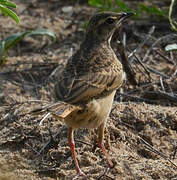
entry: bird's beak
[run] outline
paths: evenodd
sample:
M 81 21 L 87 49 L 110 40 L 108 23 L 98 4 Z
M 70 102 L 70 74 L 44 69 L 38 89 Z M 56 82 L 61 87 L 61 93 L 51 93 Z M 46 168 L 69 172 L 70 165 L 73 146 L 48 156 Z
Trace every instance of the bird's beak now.
M 121 16 L 117 23 L 117 26 L 119 26 L 123 21 L 132 16 L 136 14 L 132 12 L 127 12 L 129 13 L 121 13 Z

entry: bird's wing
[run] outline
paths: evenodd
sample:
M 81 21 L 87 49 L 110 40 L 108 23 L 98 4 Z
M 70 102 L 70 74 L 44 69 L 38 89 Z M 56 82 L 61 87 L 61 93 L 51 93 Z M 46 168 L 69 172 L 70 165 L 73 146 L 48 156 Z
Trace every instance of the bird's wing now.
M 108 93 L 116 89 L 121 86 L 122 80 L 122 71 L 118 72 L 104 73 L 97 72 L 99 73 L 88 73 L 88 75 L 84 75 L 77 77 L 78 76 L 72 77 L 63 77 L 55 86 L 55 90 L 57 99 L 61 101 L 67 102 L 73 104 L 77 103 L 81 103 L 95 97 L 99 97 L 100 95 L 104 95 L 104 93 Z

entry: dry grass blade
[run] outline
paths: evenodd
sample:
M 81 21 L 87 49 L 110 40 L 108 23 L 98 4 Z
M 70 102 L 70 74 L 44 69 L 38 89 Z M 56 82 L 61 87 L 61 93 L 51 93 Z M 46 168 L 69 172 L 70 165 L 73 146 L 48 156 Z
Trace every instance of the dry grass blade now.
M 150 52 L 152 51 L 153 47 L 155 47 L 158 43 L 166 41 L 167 43 L 169 41 L 170 43 L 170 40 L 177 38 L 177 34 L 171 34 L 161 37 L 154 42 L 148 50 L 145 55 L 142 61 L 143 62 L 145 62 L 146 61 L 148 57 Z
M 143 102 L 152 103 L 156 103 L 156 100 L 152 100 L 139 97 L 131 95 L 124 93 L 122 93 L 118 92 L 117 94 L 121 96 L 123 96 L 128 97 L 131 101 L 138 102 Z
M 152 77 L 151 77 L 150 71 L 148 69 L 145 64 L 136 56 L 136 53 L 133 53 L 133 57 L 135 57 L 136 60 L 141 66 L 144 69 L 145 72 L 142 71 L 138 68 L 142 72 L 142 74 L 144 74 L 145 76 L 147 75 L 150 81 L 152 80 Z M 138 67 L 138 66 L 137 66 Z M 145 73 L 146 72 L 146 73 Z
M 161 54 L 163 53 L 159 51 L 161 50 L 154 49 L 155 52 L 168 62 L 168 63 L 176 65 L 174 64 L 176 63 L 169 58 L 163 54 Z
M 155 30 L 155 26 L 152 26 L 149 31 L 147 35 L 144 39 L 137 47 L 133 52 L 129 54 L 128 58 L 131 58 L 135 53 L 139 53 L 142 48 L 150 38 L 154 32 Z
M 159 90 L 157 91 L 145 91 L 146 94 L 155 95 L 159 96 L 161 98 L 166 99 L 173 102 L 177 102 L 177 95 L 174 95 L 170 93 L 164 92 Z
M 123 165 L 127 171 L 131 174 L 134 180 L 137 180 L 138 179 L 135 174 L 134 174 L 126 161 L 123 161 Z
M 112 180 L 114 179 L 106 174 L 110 173 L 109 172 L 110 168 L 106 168 L 103 174 L 98 177 L 97 180 L 101 180 L 102 178 L 106 176 L 107 177 L 111 179 Z
M 118 49 L 119 54 L 120 54 L 124 71 L 126 72 L 128 81 L 133 85 L 137 85 L 137 83 L 135 77 L 135 73 L 128 60 L 128 59 L 127 55 L 125 51 L 125 47 L 123 42 L 122 35 L 121 31 L 119 31 L 119 33 L 118 37 L 120 41 Z
M 163 158 L 167 160 L 177 169 L 177 165 L 172 162 L 165 154 L 159 151 L 153 147 L 147 142 L 142 138 L 139 136 L 138 136 L 141 142 L 146 145 L 147 148 L 151 151 L 159 155 Z
M 148 70 L 153 73 L 157 75 L 161 76 L 167 79 L 171 78 L 167 75 L 160 72 L 159 71 L 147 66 Z

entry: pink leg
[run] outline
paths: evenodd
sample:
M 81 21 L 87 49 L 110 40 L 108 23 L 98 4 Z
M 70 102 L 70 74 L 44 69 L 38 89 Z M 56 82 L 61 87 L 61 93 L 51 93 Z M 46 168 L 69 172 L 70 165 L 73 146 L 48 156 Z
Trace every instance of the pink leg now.
M 74 130 L 71 128 L 69 128 L 69 132 L 68 139 L 69 144 L 72 154 L 75 164 L 78 177 L 79 176 L 84 176 L 84 174 L 80 168 L 78 162 L 76 155 L 77 156 L 75 149 L 74 137 L 73 136 Z
M 102 150 L 107 160 L 109 167 L 112 168 L 113 166 L 113 164 L 107 151 L 104 145 L 104 131 L 105 127 L 104 122 L 103 125 L 102 123 L 98 129 L 98 144 L 99 146 Z

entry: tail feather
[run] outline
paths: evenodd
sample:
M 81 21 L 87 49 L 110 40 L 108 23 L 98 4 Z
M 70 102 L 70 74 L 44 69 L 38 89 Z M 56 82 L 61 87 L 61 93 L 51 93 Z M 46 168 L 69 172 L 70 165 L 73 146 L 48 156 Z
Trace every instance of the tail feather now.
M 31 111 L 30 113 L 41 114 L 45 114 L 47 113 L 48 115 L 51 114 L 55 117 L 60 119 L 64 119 L 65 118 L 72 112 L 78 110 L 82 109 L 81 108 L 80 106 L 73 105 L 63 102 L 56 102 L 58 103 L 54 103 L 41 107 L 37 108 Z
M 54 109 L 50 110 L 51 114 L 55 117 L 60 119 L 60 118 L 64 119 L 65 118 L 71 113 L 74 111 L 82 109 L 80 108 L 82 107 L 68 104 L 61 104 L 61 105 L 56 107 L 56 109 Z

